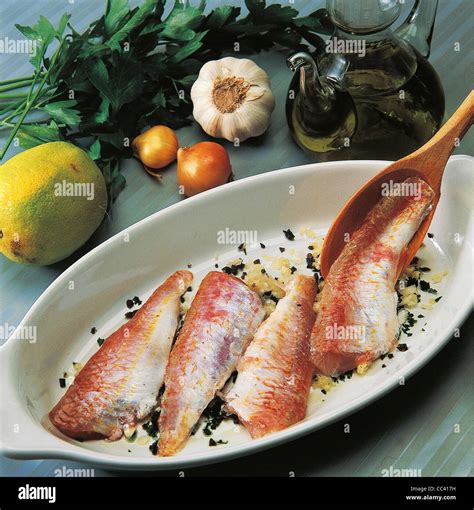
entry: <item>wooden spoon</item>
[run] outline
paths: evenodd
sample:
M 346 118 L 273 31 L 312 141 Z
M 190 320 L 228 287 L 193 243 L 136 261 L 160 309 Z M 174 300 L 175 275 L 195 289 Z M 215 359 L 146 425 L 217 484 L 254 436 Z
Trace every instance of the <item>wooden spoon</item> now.
M 403 181 L 411 176 L 418 176 L 428 183 L 436 193 L 432 203 L 432 210 L 425 219 L 414 236 L 401 255 L 398 270 L 399 275 L 411 261 L 422 244 L 431 222 L 439 201 L 442 176 L 448 159 L 462 137 L 473 123 L 474 117 L 474 91 L 472 91 L 452 116 L 428 142 L 416 151 L 388 166 L 358 190 L 344 206 L 332 224 L 325 238 L 321 254 L 320 265 L 323 277 L 327 277 L 332 263 L 337 259 L 345 244 L 345 239 L 358 229 L 368 213 L 381 198 L 381 185 L 390 181 L 395 183 Z

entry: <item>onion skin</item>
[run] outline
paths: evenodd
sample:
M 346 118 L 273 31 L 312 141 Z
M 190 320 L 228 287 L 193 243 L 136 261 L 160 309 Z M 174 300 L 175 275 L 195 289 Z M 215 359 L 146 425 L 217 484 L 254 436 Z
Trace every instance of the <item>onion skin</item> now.
M 146 167 L 153 169 L 159 169 L 164 167 L 176 160 L 177 153 L 179 146 L 178 140 L 174 131 L 166 126 L 158 125 L 147 130 L 138 136 L 133 140 L 132 145 L 135 154 Z
M 225 148 L 221 145 L 214 142 L 205 141 L 196 144 L 190 147 L 180 148 L 177 154 L 177 170 L 178 182 L 183 188 L 185 196 L 190 197 L 207 190 L 226 183 L 229 179 L 232 173 L 232 169 L 229 157 Z

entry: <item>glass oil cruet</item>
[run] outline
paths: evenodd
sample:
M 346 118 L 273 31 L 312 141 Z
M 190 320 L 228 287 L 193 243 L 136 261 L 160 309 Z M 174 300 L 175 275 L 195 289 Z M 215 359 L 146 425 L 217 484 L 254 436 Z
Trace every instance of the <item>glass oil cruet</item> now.
M 313 54 L 300 52 L 287 59 L 288 67 L 296 73 L 290 85 L 286 107 L 287 120 L 295 142 L 318 161 L 342 159 L 398 159 L 423 145 L 440 127 L 444 113 L 444 93 L 439 79 L 428 59 L 438 0 L 416 0 L 408 18 L 394 32 L 390 28 L 400 15 L 403 0 L 327 0 L 327 16 L 334 28 L 331 38 Z

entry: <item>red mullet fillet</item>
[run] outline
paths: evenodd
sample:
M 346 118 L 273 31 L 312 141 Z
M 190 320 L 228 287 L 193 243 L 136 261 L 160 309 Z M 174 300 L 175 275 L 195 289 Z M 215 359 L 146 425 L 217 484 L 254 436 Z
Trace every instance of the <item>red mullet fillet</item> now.
M 254 338 L 238 365 L 238 376 L 235 384 L 226 397 L 227 408 L 238 416 L 254 439 L 275 431 L 281 430 L 305 418 L 313 371 L 310 359 L 310 336 L 315 317 L 313 307 L 316 291 L 316 283 L 313 277 L 297 275 L 286 287 L 286 295 L 278 303 L 275 310 L 259 328 Z
M 181 270 L 171 275 L 161 286 L 157 288 L 135 316 L 106 339 L 99 351 L 92 356 L 76 377 L 74 382 L 49 415 L 52 422 L 60 431 L 70 437 L 80 439 L 94 439 L 105 438 L 117 441 L 128 428 L 133 428 L 138 421 L 146 417 L 156 404 L 158 393 L 163 382 L 166 365 L 177 325 L 180 308 L 180 298 L 192 281 L 193 276 L 189 271 Z
M 413 190 L 404 196 L 384 196 L 369 213 L 362 225 L 353 235 L 331 267 L 322 292 L 320 311 L 312 332 L 311 345 L 312 360 L 317 374 L 336 375 L 355 368 L 361 364 L 369 363 L 394 348 L 397 342 L 399 326 L 397 315 L 397 296 L 395 290 L 398 263 L 401 254 L 430 210 L 434 192 L 426 182 L 413 176 L 402 183 L 406 191 Z
M 163 456 L 173 455 L 182 448 L 197 421 L 215 394 L 225 383 L 235 369 L 237 363 L 264 317 L 264 310 L 259 296 L 240 280 L 225 273 L 211 272 L 203 280 L 187 314 L 184 323 L 170 357 L 165 378 L 165 390 L 161 402 L 159 454 Z

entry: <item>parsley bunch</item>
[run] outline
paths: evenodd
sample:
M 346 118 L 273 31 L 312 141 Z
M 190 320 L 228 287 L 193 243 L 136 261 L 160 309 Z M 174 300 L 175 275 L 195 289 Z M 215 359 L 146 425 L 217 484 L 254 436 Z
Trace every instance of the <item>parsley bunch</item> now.
M 192 110 L 189 91 L 203 63 L 219 57 L 224 51 L 238 51 L 245 54 L 267 50 L 278 45 L 294 51 L 305 49 L 302 38 L 315 47 L 323 43 L 317 33 L 330 33 L 332 29 L 323 8 L 307 17 L 298 17 L 298 12 L 291 7 L 278 4 L 266 5 L 265 0 L 246 0 L 248 15 L 239 19 L 242 9 L 232 6 L 221 6 L 204 15 L 205 1 L 194 7 L 189 1 L 176 0 L 170 13 L 164 18 L 165 0 L 144 0 L 141 6 L 131 9 L 127 0 L 107 0 L 105 14 L 80 34 L 70 25 L 70 14 L 64 14 L 56 28 L 42 15 L 34 27 L 15 25 L 24 36 L 36 42 L 36 53 L 30 60 L 34 70 L 31 76 L 0 82 L 0 128 L 10 129 L 10 134 L 0 154 L 0 161 L 16 136 L 24 149 L 43 143 L 60 140 L 69 141 L 86 149 L 102 170 L 106 180 L 111 202 L 125 186 L 125 180 L 120 171 L 120 160 L 132 156 L 131 140 L 145 128 L 157 124 L 164 124 L 175 129 L 189 123 Z M 26 122 L 29 112 L 41 112 L 42 119 Z

